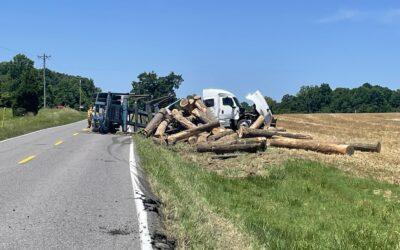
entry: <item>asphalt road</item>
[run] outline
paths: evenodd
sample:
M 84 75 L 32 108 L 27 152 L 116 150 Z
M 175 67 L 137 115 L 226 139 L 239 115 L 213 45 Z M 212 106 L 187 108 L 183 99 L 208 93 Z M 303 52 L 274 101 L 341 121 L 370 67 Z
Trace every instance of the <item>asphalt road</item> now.
M 6 141 L 0 142 L 0 248 L 12 249 L 28 248 L 43 249 L 54 248 L 140 249 L 139 226 L 135 205 L 129 162 L 130 145 L 131 141 L 129 136 L 95 134 L 84 131 L 86 123 L 82 121 L 64 126 L 53 128 Z

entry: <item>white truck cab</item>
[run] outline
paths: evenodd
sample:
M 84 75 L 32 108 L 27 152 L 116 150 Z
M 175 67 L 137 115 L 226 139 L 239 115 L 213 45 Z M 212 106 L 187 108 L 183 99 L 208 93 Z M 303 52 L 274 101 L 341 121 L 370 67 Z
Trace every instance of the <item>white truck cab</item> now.
M 203 89 L 203 99 L 205 104 L 213 114 L 217 117 L 223 127 L 230 127 L 232 124 L 232 120 L 239 121 L 240 113 L 240 105 L 238 100 L 234 94 L 228 91 L 220 89 Z
M 267 103 L 264 98 L 262 94 L 258 91 L 248 95 L 246 98 L 254 103 L 255 110 L 251 113 L 245 113 L 244 109 L 242 109 L 238 100 L 234 94 L 228 91 L 220 89 L 203 89 L 203 102 L 219 121 L 222 126 L 226 127 L 237 128 L 240 126 L 249 126 L 260 114 L 264 116 L 265 122 L 268 125 L 268 127 L 272 120 L 272 114 Z

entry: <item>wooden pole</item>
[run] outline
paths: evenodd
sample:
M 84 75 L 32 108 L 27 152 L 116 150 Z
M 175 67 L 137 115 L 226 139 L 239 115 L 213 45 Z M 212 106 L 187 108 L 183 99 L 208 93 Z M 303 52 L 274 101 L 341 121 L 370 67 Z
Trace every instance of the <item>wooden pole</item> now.
M 195 108 L 191 111 L 191 115 L 192 114 L 201 120 L 201 121 L 205 123 L 209 123 L 213 121 L 208 117 L 206 113 L 203 112 L 197 108 Z
M 202 101 L 200 97 L 201 96 L 195 96 L 194 99 L 194 105 L 200 110 L 205 113 L 207 112 L 207 108 L 203 102 Z
M 313 141 L 304 140 L 284 139 L 273 139 L 269 141 L 270 146 L 276 147 L 280 147 L 294 149 L 301 149 L 319 152 L 329 154 L 344 154 L 351 155 L 354 153 L 354 149 L 351 145 L 337 144 L 324 143 Z
M 165 116 L 165 119 L 161 122 L 157 128 L 156 132 L 155 132 L 154 136 L 158 138 L 162 138 L 164 136 L 166 129 L 168 125 L 171 121 L 171 119 L 169 115 L 167 113 Z
M 257 129 L 261 127 L 264 123 L 265 119 L 264 120 L 264 116 L 260 115 L 253 123 L 254 124 L 251 124 L 249 128 L 253 129 Z
M 179 132 L 175 134 L 168 136 L 168 142 L 169 144 L 173 144 L 177 142 L 178 141 L 186 139 L 190 137 L 190 136 L 197 135 L 203 132 L 212 130 L 213 128 L 221 126 L 219 125 L 221 124 L 217 121 L 218 122 L 214 122 L 199 126 L 195 128 Z
M 215 141 L 225 136 L 233 134 L 236 134 L 236 132 L 230 129 L 228 129 L 223 131 L 222 131 L 218 133 L 216 133 L 208 137 L 208 140 L 211 141 Z
M 210 134 L 211 133 L 205 132 L 203 132 L 199 134 L 197 142 L 200 143 L 208 142 L 207 141 L 207 139 Z
M 381 150 L 381 143 L 379 142 L 375 142 L 377 143 L 349 143 L 347 144 L 351 146 L 355 149 L 353 150 L 360 151 L 371 152 L 375 152 L 379 153 Z
M 197 147 L 197 152 L 213 152 L 217 154 L 228 153 L 236 152 L 240 151 L 247 152 L 255 152 L 263 150 L 265 150 L 265 144 L 261 143 L 254 143 L 252 144 L 199 144 Z
M 198 139 L 198 136 L 192 136 L 188 138 L 188 143 L 192 145 L 197 143 Z
M 159 110 L 159 112 L 154 115 L 153 119 L 149 122 L 144 130 L 144 134 L 148 137 L 152 135 L 153 133 L 163 120 L 164 116 L 167 114 L 167 110 L 164 108 L 163 108 Z
M 196 125 L 191 122 L 183 116 L 181 112 L 176 109 L 173 109 L 171 112 L 172 117 L 176 120 L 184 127 L 187 129 L 191 129 L 196 127 Z
M 300 134 L 284 132 L 266 130 L 262 129 L 255 129 L 251 128 L 241 127 L 239 130 L 239 137 L 241 138 L 258 137 L 262 137 L 271 138 L 274 136 L 278 136 L 296 139 L 311 139 L 313 138 L 309 135 Z

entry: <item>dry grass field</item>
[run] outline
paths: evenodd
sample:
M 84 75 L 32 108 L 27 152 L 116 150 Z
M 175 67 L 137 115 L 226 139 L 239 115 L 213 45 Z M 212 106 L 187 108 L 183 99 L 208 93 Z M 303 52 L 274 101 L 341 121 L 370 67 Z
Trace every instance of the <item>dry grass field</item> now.
M 380 113 L 378 114 L 296 114 L 278 115 L 278 126 L 286 128 L 289 132 L 299 132 L 312 135 L 315 140 L 338 143 L 349 142 L 373 142 L 380 141 L 382 144 L 382 149 L 380 153 L 355 152 L 353 156 L 341 155 L 328 155 L 309 151 L 277 148 L 268 148 L 264 153 L 256 154 L 247 154 L 236 158 L 224 160 L 212 160 L 209 154 L 197 154 L 190 150 L 185 156 L 185 158 L 195 161 L 206 168 L 213 170 L 226 176 L 237 177 L 242 177 L 252 175 L 262 175 L 269 174 L 265 165 L 279 164 L 289 159 L 306 159 L 328 163 L 356 176 L 365 177 L 369 176 L 376 179 L 398 184 L 400 183 L 400 113 Z

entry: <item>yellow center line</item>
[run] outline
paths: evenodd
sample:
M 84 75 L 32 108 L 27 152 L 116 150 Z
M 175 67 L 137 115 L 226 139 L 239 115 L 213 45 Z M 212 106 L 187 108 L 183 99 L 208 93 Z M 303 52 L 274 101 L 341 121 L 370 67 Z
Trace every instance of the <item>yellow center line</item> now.
M 74 133 L 73 136 L 75 136 L 79 134 L 80 133 Z
M 30 161 L 36 157 L 36 155 L 31 155 L 33 156 L 29 156 L 25 158 L 18 162 L 18 164 L 24 164 Z
M 58 141 L 53 145 L 56 146 L 57 146 L 63 143 L 63 142 L 64 141 L 60 140 Z

